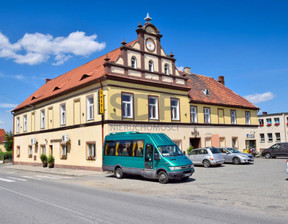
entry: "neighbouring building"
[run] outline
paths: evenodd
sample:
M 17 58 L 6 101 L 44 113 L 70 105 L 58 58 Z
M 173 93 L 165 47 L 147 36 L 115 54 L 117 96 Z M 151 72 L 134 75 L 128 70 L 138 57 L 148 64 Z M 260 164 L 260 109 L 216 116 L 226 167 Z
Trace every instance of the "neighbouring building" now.
M 260 115 L 258 115 L 259 129 L 258 127 L 257 137 L 258 141 L 257 144 L 260 151 L 271 146 L 276 143 L 283 142 L 287 142 L 288 134 L 288 113 L 275 113 L 269 114 L 266 112 L 264 112 Z
M 150 22 L 151 18 L 147 16 L 145 25 L 138 24 L 137 39 L 129 43 L 123 40 L 120 47 L 102 56 L 51 80 L 47 79 L 45 84 L 13 110 L 14 120 L 14 164 L 40 164 L 40 157 L 41 153 L 54 155 L 56 167 L 92 169 L 102 169 L 102 152 L 104 136 L 112 132 L 138 131 L 143 132 L 162 132 L 167 134 L 182 150 L 186 150 L 191 144 L 195 147 L 216 146 L 232 146 L 241 150 L 256 145 L 255 133 L 258 127 L 257 116 L 258 108 L 225 86 L 224 77 L 220 76 L 218 81 L 212 78 L 191 73 L 191 69 L 186 67 L 183 73 L 176 68 L 174 54 L 167 55 L 161 45 L 162 36 L 157 28 Z
M 4 146 L 5 136 L 6 134 L 4 129 L 0 129 L 0 152 L 6 152 L 6 150 Z

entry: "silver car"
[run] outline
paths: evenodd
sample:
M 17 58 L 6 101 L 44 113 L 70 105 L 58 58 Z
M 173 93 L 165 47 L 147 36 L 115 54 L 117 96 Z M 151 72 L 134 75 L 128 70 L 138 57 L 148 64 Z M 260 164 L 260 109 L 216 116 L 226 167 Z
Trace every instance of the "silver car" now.
M 224 163 L 224 159 L 222 155 L 218 149 L 213 147 L 206 147 L 208 148 L 203 148 L 193 149 L 188 155 L 189 159 L 196 165 L 202 165 L 206 168 L 210 167 L 211 166 L 220 166 Z
M 240 164 L 241 163 L 249 163 L 254 161 L 254 159 L 253 155 L 245 153 L 241 153 L 241 152 L 233 148 L 223 147 L 224 148 L 220 148 L 222 147 L 218 148 L 223 156 L 225 161 L 225 163 L 233 163 L 236 165 Z

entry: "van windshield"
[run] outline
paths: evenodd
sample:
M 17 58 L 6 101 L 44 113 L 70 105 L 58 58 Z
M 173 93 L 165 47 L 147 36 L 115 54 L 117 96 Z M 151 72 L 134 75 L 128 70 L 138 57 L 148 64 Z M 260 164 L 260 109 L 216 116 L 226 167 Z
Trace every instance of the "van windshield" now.
M 163 157 L 176 156 L 181 156 L 183 155 L 181 151 L 178 147 L 177 145 L 165 145 L 167 146 L 162 146 L 158 147 L 159 152 L 160 152 Z

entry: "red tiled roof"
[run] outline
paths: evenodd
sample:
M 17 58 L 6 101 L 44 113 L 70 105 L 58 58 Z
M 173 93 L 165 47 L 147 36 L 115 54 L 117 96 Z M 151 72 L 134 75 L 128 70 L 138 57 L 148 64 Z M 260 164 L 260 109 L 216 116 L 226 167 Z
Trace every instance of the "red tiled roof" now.
M 13 111 L 15 111 L 21 108 L 25 107 L 53 96 L 55 96 L 74 88 L 79 86 L 83 84 L 86 84 L 92 81 L 96 80 L 104 75 L 104 68 L 103 64 L 105 63 L 106 54 L 91 61 L 68 72 L 49 81 L 41 87 L 24 101 L 16 107 Z M 118 48 L 108 53 L 108 57 L 110 58 L 110 61 L 116 61 L 121 52 L 120 48 Z M 126 45 L 131 46 L 137 40 L 134 40 Z M 84 74 L 89 75 L 85 79 L 81 79 Z
M 258 107 L 254 105 L 247 100 L 217 81 L 213 78 L 205 76 L 194 74 L 190 74 L 188 81 L 188 85 L 190 88 L 189 95 L 192 101 L 190 102 L 206 104 L 204 103 L 211 104 L 220 105 L 241 107 L 254 109 L 258 109 Z M 209 91 L 209 95 L 205 95 L 202 90 L 206 89 L 210 90 Z
M 6 134 L 4 129 L 0 129 L 0 144 L 3 143 L 3 142 L 5 138 L 5 134 Z

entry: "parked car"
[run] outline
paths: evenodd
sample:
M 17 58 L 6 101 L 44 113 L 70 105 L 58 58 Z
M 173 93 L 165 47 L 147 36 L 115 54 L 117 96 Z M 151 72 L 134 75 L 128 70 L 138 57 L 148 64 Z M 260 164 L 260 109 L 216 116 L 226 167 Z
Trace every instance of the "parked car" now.
M 245 153 L 241 153 L 241 152 L 233 148 L 225 147 L 221 147 L 217 148 L 219 149 L 224 158 L 226 164 L 227 163 L 233 163 L 236 165 L 240 164 L 241 163 L 249 163 L 254 161 L 254 159 L 253 155 Z
M 269 148 L 262 151 L 262 156 L 263 156 L 267 159 L 271 158 L 275 158 L 279 156 L 288 156 L 288 142 L 283 142 L 285 143 L 277 143 L 273 145 Z
M 222 155 L 218 149 L 213 147 L 208 147 L 206 148 L 200 148 L 194 149 L 190 152 L 188 156 L 191 161 L 192 159 L 193 164 L 198 165 L 202 165 L 206 168 L 210 167 L 211 166 L 220 166 L 224 163 L 224 159 Z

